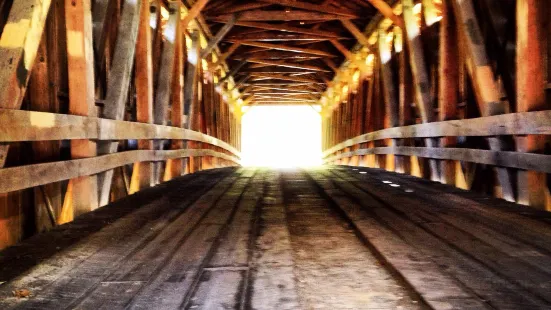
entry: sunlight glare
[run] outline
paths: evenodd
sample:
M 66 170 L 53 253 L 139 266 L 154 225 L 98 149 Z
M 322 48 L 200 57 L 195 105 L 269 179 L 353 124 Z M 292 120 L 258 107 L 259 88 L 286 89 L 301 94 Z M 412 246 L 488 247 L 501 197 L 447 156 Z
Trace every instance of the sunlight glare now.
M 265 166 L 283 168 L 288 168 L 302 166 L 312 166 L 321 165 L 321 117 L 316 107 L 306 106 L 253 106 L 243 115 L 242 124 L 242 165 L 247 166 Z

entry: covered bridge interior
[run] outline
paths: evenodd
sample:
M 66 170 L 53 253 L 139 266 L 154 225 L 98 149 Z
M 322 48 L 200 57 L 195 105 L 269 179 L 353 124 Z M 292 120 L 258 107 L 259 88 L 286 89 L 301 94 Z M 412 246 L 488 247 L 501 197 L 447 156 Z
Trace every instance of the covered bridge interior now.
M 551 21 L 551 0 L 16 0 L 0 0 L 0 309 L 551 309 Z M 265 106 L 309 106 L 320 116 L 323 166 L 283 169 L 242 166 L 242 122 L 249 111 Z M 289 126 L 283 117 L 278 126 Z

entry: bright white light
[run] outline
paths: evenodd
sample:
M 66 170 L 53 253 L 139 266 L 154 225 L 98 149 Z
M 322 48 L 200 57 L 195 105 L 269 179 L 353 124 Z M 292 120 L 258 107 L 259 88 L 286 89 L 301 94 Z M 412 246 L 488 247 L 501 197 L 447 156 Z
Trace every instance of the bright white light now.
M 386 184 L 390 184 L 393 182 L 389 181 L 381 181 Z
M 321 143 L 321 116 L 311 106 L 253 106 L 242 118 L 242 165 L 247 166 L 265 166 L 285 168 L 301 166 L 314 166 L 322 164 Z
M 400 185 L 396 184 L 390 184 L 391 187 L 400 187 Z
M 358 173 L 362 174 L 366 174 L 368 173 L 364 171 L 362 171 Z
M 405 192 L 408 193 L 412 193 L 415 191 L 411 189 L 406 189 Z

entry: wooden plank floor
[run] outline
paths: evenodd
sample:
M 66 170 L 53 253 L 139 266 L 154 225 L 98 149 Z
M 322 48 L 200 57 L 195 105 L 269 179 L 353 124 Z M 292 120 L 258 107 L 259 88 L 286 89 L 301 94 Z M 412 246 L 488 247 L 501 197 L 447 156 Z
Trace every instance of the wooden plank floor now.
M 282 171 L 250 168 L 210 170 L 183 177 L 137 194 L 81 217 L 75 221 L 0 252 L 0 309 L 367 309 L 551 309 L 551 218 L 549 214 L 428 181 L 372 169 L 345 167 Z M 11 292 L 18 289 L 30 290 L 30 298 L 15 298 Z

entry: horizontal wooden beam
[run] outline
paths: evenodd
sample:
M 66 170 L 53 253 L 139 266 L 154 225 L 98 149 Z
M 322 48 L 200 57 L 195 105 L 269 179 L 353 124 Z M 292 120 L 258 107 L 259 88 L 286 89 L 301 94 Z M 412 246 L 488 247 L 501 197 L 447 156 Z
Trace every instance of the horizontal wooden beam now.
M 336 57 L 332 54 L 331 53 L 315 49 L 307 48 L 303 48 L 297 47 L 278 44 L 265 43 L 257 42 L 241 42 L 242 45 L 250 46 L 269 49 L 273 50 L 277 50 L 291 52 L 322 56 L 331 57 Z
M 290 76 L 286 76 L 278 74 L 258 73 L 251 73 L 251 76 L 253 76 L 270 79 L 275 79 L 291 81 L 297 82 L 312 83 L 316 83 L 323 84 L 325 83 L 317 80 L 316 80 L 305 78 L 296 77 Z
M 262 2 L 279 5 L 287 7 L 296 8 L 305 10 L 318 12 L 327 13 L 338 15 L 344 17 L 354 18 L 358 18 L 362 17 L 352 12 L 340 9 L 335 7 L 331 7 L 324 5 L 313 4 L 305 2 L 289 0 L 259 0 Z
M 254 41 L 310 41 L 325 40 L 329 40 L 330 38 L 323 36 L 312 35 L 304 34 L 296 34 L 274 33 L 269 33 L 264 32 L 260 33 L 248 34 L 246 36 L 236 35 L 231 35 L 226 38 L 229 40 Z M 343 37 L 339 39 L 344 39 Z
M 270 66 L 282 67 L 289 68 L 306 70 L 322 72 L 330 72 L 322 68 L 316 66 L 304 64 L 293 63 L 278 61 L 272 61 L 253 58 L 251 58 L 246 61 L 253 63 L 262 64 Z
M 243 21 L 313 21 L 325 21 L 341 19 L 345 17 L 334 14 L 303 11 L 279 11 L 257 10 L 253 10 L 240 13 L 240 20 Z M 231 19 L 232 14 L 226 14 L 222 15 L 209 15 L 205 16 L 206 20 L 224 21 L 226 22 Z
M 325 162 L 332 162 L 337 160 L 354 156 L 360 156 L 376 154 L 379 155 L 389 155 L 391 154 L 405 156 L 415 156 L 425 158 L 461 161 L 489 165 L 494 166 L 544 172 L 551 173 L 551 155 L 547 155 L 531 153 L 525 153 L 506 151 L 496 151 L 475 149 L 457 148 L 416 147 L 379 147 L 375 148 L 362 149 L 344 153 L 325 159 Z
M 526 135 L 530 134 L 541 135 L 551 135 L 551 111 L 539 111 L 535 112 L 514 113 L 477 118 L 436 122 L 399 127 L 390 128 L 369 133 L 350 139 L 332 147 L 323 153 L 326 156 L 348 147 L 373 141 L 386 139 L 417 138 L 431 138 L 467 136 L 478 136 L 482 137 L 506 135 Z
M 0 109 L 0 123 L 5 124 L 9 122 L 10 126 L 0 126 L 0 142 L 42 141 L 63 140 L 79 140 L 83 139 L 96 140 L 121 140 L 136 139 L 140 140 L 157 139 L 185 140 L 201 142 L 217 146 L 239 156 L 239 151 L 223 141 L 195 131 L 174 127 L 143 123 L 122 121 L 72 115 L 4 109 Z
M 340 35 L 332 32 L 325 31 L 313 29 L 303 28 L 290 26 L 283 24 L 275 24 L 254 22 L 238 21 L 235 25 L 246 27 L 277 31 L 303 34 L 320 36 L 329 38 L 340 39 Z
M 93 175 L 127 165 L 139 162 L 152 162 L 165 161 L 171 159 L 175 159 L 193 157 L 203 157 L 207 156 L 221 158 L 239 164 L 239 159 L 233 156 L 211 150 L 199 149 L 182 149 L 178 150 L 143 150 L 129 151 L 106 155 L 82 159 L 64 161 L 41 164 L 36 164 L 3 169 L 0 169 L 0 179 L 4 180 L 0 184 L 0 193 L 5 193 L 81 177 Z

